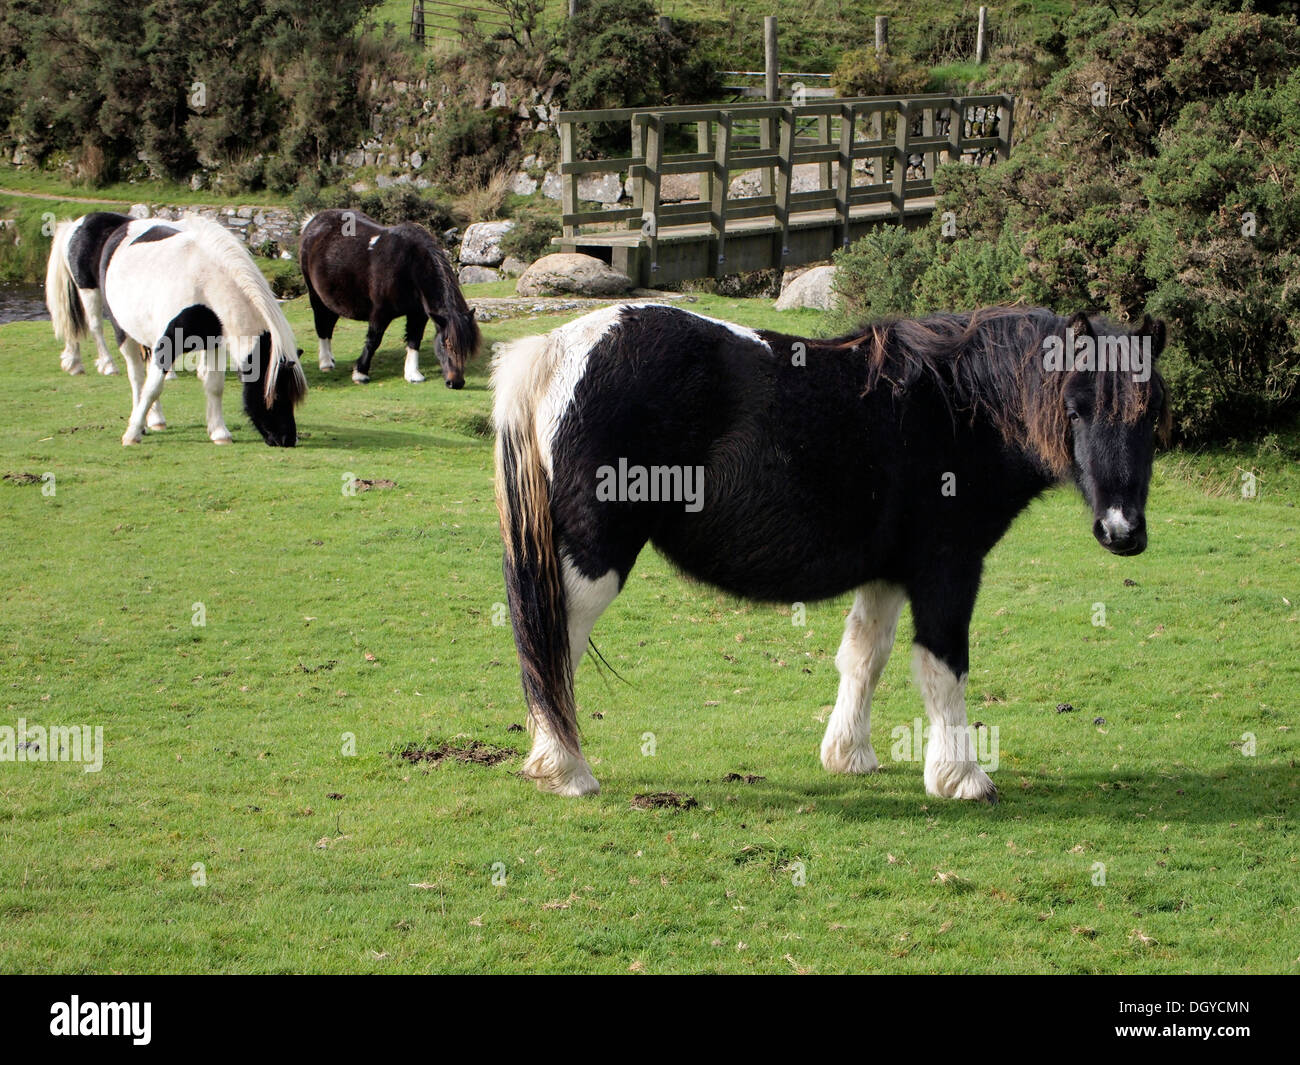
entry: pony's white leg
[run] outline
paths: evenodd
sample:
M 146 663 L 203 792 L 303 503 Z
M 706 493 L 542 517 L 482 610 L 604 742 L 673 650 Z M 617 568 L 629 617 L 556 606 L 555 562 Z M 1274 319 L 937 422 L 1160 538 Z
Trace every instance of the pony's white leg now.
M 335 361 L 332 352 L 332 343 L 331 339 L 323 338 L 318 338 L 319 347 L 318 360 L 318 366 L 321 371 L 332 371 L 335 367 Z
M 232 437 L 224 421 L 222 399 L 224 387 L 224 375 L 221 371 L 216 349 L 209 348 L 201 354 L 200 373 L 206 397 L 206 423 L 209 436 L 214 444 L 228 444 L 232 442 Z
M 901 587 L 883 582 L 872 582 L 857 589 L 836 660 L 840 681 L 837 699 L 821 745 L 820 756 L 823 765 L 829 772 L 855 774 L 874 772 L 879 763 L 870 741 L 870 713 L 872 696 L 893 646 L 897 624 L 905 596 Z
M 930 735 L 925 754 L 925 787 L 929 794 L 947 798 L 996 800 L 996 787 L 976 761 L 976 747 L 967 724 L 965 693 L 968 675 L 963 673 L 959 678 L 943 661 L 918 643 L 914 648 L 914 673 L 923 697 L 930 725 Z
M 65 341 L 65 345 L 60 357 L 61 368 L 71 375 L 80 375 L 85 373 L 85 368 L 81 360 L 80 347 L 80 342 L 69 337 Z
M 126 365 L 127 375 L 132 395 L 132 412 L 138 404 L 145 379 L 145 364 L 141 356 L 139 347 L 131 338 L 125 338 L 120 347 Z M 140 442 L 136 440 L 131 442 Z
M 599 793 L 600 788 L 584 756 L 570 751 L 530 714 L 528 722 L 534 744 L 521 771 L 523 775 L 534 778 L 540 789 L 568 796 L 576 796 Z M 613 570 L 594 580 L 583 577 L 568 559 L 563 558 L 562 566 L 568 629 L 571 677 L 576 670 L 596 621 L 620 591 L 618 573 Z
M 97 289 L 78 289 L 79 295 L 86 313 L 88 329 L 94 339 L 96 347 L 96 370 L 103 375 L 115 375 L 117 370 L 104 334 L 103 309 L 104 305 L 101 290 Z
M 152 359 L 148 364 L 127 429 L 122 438 L 123 445 L 128 446 L 140 443 L 143 438 L 145 422 L 149 410 L 157 400 L 164 384 L 164 372 L 158 360 Z M 128 358 L 128 374 L 131 373 L 130 355 L 124 350 L 123 354 Z M 135 352 L 135 358 L 141 361 L 139 354 Z
M 423 383 L 426 379 L 419 369 L 419 350 L 408 346 L 406 349 L 404 371 L 405 380 L 412 383 Z

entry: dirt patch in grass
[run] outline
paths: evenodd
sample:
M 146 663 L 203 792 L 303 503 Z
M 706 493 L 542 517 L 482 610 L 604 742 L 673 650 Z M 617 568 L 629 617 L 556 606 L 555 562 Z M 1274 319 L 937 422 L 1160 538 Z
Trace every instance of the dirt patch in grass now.
M 3 480 L 16 485 L 29 485 L 41 482 L 41 476 L 27 472 L 23 472 L 15 473 L 11 472 L 4 475 Z
M 372 490 L 376 490 L 389 489 L 397 487 L 396 482 L 390 479 L 383 478 L 375 479 L 361 479 L 359 478 L 354 480 L 354 487 L 357 492 L 362 492 Z
M 469 740 L 459 743 L 445 742 L 434 747 L 412 744 L 399 751 L 397 757 L 413 764 L 439 764 L 448 760 L 468 764 L 494 766 L 518 754 L 514 749 L 500 747 L 477 740 Z
M 635 809 L 677 809 L 684 810 L 698 806 L 698 802 L 694 797 L 681 795 L 673 791 L 642 794 L 635 795 L 629 804 Z
M 730 772 L 723 777 L 722 782 L 727 783 L 738 782 L 748 784 L 753 784 L 765 780 L 766 776 L 753 774 L 743 774 L 735 772 Z

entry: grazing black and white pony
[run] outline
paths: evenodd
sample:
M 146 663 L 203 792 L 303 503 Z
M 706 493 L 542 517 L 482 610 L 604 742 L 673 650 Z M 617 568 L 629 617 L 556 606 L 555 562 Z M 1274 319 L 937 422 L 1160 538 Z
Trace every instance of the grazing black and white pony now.
M 129 221 L 112 231 L 103 244 L 98 274 L 105 311 L 114 325 L 132 389 L 133 407 L 122 441 L 127 446 L 143 440 L 147 413 L 157 400 L 169 369 L 192 361 L 207 395 L 207 431 L 212 442 L 226 445 L 232 438 L 223 418 L 222 397 L 227 369 L 239 371 L 246 414 L 269 446 L 296 446 L 297 434 L 294 407 L 305 397 L 307 386 L 292 331 L 267 282 L 241 243 L 217 222 L 188 215 L 175 225 L 148 219 Z M 59 314 L 73 313 L 65 302 Z
M 870 703 L 891 648 L 902 604 L 910 599 L 915 626 L 914 670 L 931 726 L 923 781 L 934 796 L 994 800 L 997 790 L 976 759 L 966 724 L 968 632 L 985 556 L 1029 502 L 1053 484 L 1072 479 L 1092 509 L 1095 539 L 1115 554 L 1137 554 L 1146 545 L 1145 507 L 1157 430 L 1168 431 L 1165 389 L 1153 363 L 1164 343 L 1164 325 L 1146 320 L 1133 333 L 1104 319 L 1017 306 L 876 323 L 850 335 L 822 341 L 755 331 L 663 306 L 625 305 L 596 311 L 541 337 L 526 338 L 505 347 L 494 362 L 497 496 L 505 545 L 504 574 L 534 744 L 523 770 L 545 790 L 576 796 L 600 790 L 579 747 L 573 676 L 597 619 L 622 588 L 642 547 L 650 541 L 681 571 L 735 595 L 789 604 L 856 592 L 837 659 L 840 689 L 821 747 L 821 763 L 832 773 L 868 773 L 879 765 L 870 741 Z
M 362 351 L 351 376 L 355 383 L 369 382 L 371 362 L 390 323 L 398 317 L 406 317 L 404 378 L 409 382 L 425 381 L 419 369 L 419 348 L 430 317 L 436 322 L 435 350 L 447 388 L 463 389 L 465 363 L 478 352 L 480 334 L 473 310 L 467 304 L 448 258 L 429 232 L 413 222 L 384 227 L 357 210 L 330 209 L 311 217 L 303 227 L 300 243 L 301 266 L 313 311 L 319 346 L 319 367 L 323 371 L 333 370 L 332 335 L 339 317 L 369 323 Z
M 69 374 L 77 375 L 85 373 L 79 345 L 89 332 L 96 345 L 96 368 L 101 374 L 112 375 L 117 371 L 103 332 L 104 312 L 102 295 L 99 285 L 99 264 L 104 244 L 113 231 L 132 220 L 128 216 L 109 212 L 95 212 L 76 219 L 57 223 L 54 232 L 45 281 L 46 301 L 56 339 L 65 342 L 60 364 Z

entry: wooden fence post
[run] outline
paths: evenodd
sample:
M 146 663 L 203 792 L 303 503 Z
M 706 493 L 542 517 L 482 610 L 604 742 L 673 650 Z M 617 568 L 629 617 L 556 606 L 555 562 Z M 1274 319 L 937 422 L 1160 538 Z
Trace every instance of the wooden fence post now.
M 888 41 L 888 26 L 889 20 L 888 16 L 875 16 L 875 48 L 877 56 L 887 55 L 889 50 Z
M 764 16 L 765 86 L 765 98 L 770 103 L 780 102 L 777 20 L 776 16 Z M 760 147 L 770 150 L 777 145 L 778 128 L 777 119 L 765 119 L 760 121 Z M 761 170 L 760 181 L 760 191 L 762 195 L 772 195 L 774 190 L 774 167 L 765 167 Z
M 976 63 L 984 63 L 987 59 L 987 6 L 980 6 L 978 13 L 978 24 L 976 48 Z

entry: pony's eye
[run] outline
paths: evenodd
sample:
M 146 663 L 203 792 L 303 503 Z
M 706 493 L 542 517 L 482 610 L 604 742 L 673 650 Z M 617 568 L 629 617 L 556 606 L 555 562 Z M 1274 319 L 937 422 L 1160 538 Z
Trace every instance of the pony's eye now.
M 1080 420 L 1080 416 L 1077 410 L 1073 409 L 1069 409 L 1067 413 L 1070 421 L 1075 424 Z

